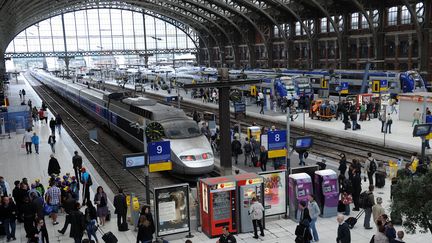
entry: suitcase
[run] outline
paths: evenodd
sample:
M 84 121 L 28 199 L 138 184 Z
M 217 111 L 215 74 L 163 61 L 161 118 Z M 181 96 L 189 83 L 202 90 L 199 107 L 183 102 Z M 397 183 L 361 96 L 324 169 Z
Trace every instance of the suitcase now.
M 104 231 L 100 228 L 102 227 L 98 227 L 98 230 L 101 232 L 102 236 L 102 241 L 103 239 L 105 243 L 117 243 L 118 241 L 117 237 L 110 231 L 106 233 L 104 233 Z
M 377 171 L 375 174 L 375 186 L 379 188 L 383 188 L 385 185 L 385 180 L 386 176 L 385 173 L 384 173 Z
M 358 220 L 364 212 L 364 210 L 361 210 L 356 217 L 349 217 L 345 222 L 349 225 L 347 226 L 351 229 L 353 229 Z
M 349 122 L 344 123 L 345 125 L 345 129 L 351 129 L 351 123 Z
M 356 126 L 356 130 L 361 130 L 361 125 L 357 123 Z
M 130 230 L 128 228 L 128 223 L 127 222 L 123 222 L 119 227 L 119 229 L 118 230 L 122 232 Z

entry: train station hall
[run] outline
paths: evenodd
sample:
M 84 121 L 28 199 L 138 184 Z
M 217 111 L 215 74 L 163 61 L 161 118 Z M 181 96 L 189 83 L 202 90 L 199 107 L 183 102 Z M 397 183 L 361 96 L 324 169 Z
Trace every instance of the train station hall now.
M 0 242 L 43 243 L 55 242 L 76 243 L 292 243 L 415 243 L 432 242 L 432 151 L 430 145 L 432 126 L 432 0 L 115 0 L 0 0 Z

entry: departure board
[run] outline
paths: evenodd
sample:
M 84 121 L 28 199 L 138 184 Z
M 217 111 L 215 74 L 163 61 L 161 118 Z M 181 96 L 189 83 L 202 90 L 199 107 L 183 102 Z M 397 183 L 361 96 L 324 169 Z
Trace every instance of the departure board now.
M 215 221 L 222 220 L 230 218 L 231 214 L 231 209 L 230 192 L 228 191 L 222 191 L 224 192 L 219 192 L 213 193 L 213 218 Z

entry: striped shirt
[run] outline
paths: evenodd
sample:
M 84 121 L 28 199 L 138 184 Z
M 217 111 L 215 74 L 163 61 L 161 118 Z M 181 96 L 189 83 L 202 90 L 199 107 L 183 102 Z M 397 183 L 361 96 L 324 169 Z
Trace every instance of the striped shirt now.
M 52 186 L 47 190 L 46 195 L 48 195 L 50 201 L 48 203 L 51 205 L 56 205 L 60 204 L 61 194 L 61 192 L 59 188 L 55 186 Z

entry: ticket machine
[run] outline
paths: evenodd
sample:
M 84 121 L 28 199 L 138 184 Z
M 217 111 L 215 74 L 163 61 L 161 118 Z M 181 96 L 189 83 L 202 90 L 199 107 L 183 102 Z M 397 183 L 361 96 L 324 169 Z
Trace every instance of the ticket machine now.
M 289 174 L 289 185 L 288 189 L 289 201 L 289 215 L 291 219 L 297 222 L 299 221 L 300 212 L 299 209 L 299 205 L 301 201 L 308 201 L 307 195 L 313 194 L 313 190 L 312 179 L 308 174 L 304 173 L 299 173 L 295 174 Z
M 222 230 L 223 226 L 228 226 L 229 231 L 232 233 L 237 233 L 236 200 L 236 184 L 234 178 L 230 177 L 216 177 L 212 178 L 200 179 L 199 184 L 200 210 L 202 225 L 202 230 L 208 237 L 216 237 L 222 234 Z
M 256 197 L 264 206 L 263 185 L 264 180 L 263 177 L 254 173 L 247 173 L 245 174 L 241 174 L 234 176 L 237 186 L 237 191 L 238 199 L 237 197 L 238 205 L 238 232 L 240 233 L 253 232 L 253 227 L 251 218 L 249 214 L 249 209 L 252 203 L 252 198 Z
M 259 126 L 252 126 L 247 128 L 247 136 L 250 140 L 253 136 L 258 143 L 260 141 L 261 129 Z
M 336 172 L 327 168 L 326 170 L 315 171 L 314 189 L 315 189 L 316 200 L 321 210 L 321 217 L 332 217 L 337 215 L 337 210 L 339 195 L 338 177 Z

